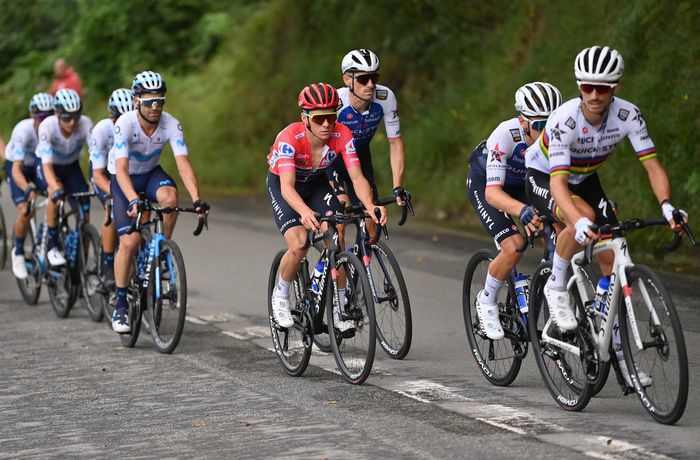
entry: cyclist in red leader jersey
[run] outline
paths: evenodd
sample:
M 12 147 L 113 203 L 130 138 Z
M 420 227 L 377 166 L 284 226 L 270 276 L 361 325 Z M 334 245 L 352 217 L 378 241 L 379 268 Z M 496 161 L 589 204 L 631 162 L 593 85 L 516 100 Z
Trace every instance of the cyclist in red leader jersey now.
M 272 296 L 273 317 L 280 327 L 288 328 L 294 324 L 289 308 L 289 287 L 308 249 L 306 229 L 319 231 L 320 225 L 313 213 L 326 214 L 343 211 L 324 172 L 335 161 L 343 161 L 360 200 L 369 211 L 375 208 L 369 184 L 362 173 L 355 149 L 352 132 L 340 123 L 336 123 L 339 98 L 335 87 L 324 83 L 309 84 L 299 93 L 298 104 L 302 111 L 301 122 L 292 123 L 278 134 L 267 158 L 270 166 L 266 182 L 275 220 L 289 248 L 280 263 L 280 277 Z M 334 305 L 334 325 L 342 332 L 354 326 L 352 322 L 340 320 L 339 307 Z M 386 224 L 386 211 L 380 206 L 380 218 L 373 217 L 375 222 L 382 225 Z M 345 298 L 341 287 L 338 298 Z

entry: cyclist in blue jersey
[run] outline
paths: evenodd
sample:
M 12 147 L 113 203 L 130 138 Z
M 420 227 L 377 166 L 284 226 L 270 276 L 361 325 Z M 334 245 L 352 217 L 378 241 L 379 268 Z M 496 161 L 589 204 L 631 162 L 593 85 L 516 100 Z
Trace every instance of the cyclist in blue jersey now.
M 27 202 L 35 198 L 37 188 L 42 192 L 46 192 L 46 184 L 37 174 L 37 168 L 40 164 L 37 160 L 35 152 L 38 141 L 38 130 L 41 122 L 54 113 L 53 97 L 47 93 L 37 93 L 31 99 L 29 105 L 30 117 L 19 122 L 13 130 L 5 152 L 5 171 L 12 198 L 17 208 L 18 213 L 14 228 L 14 247 L 12 251 L 12 266 L 13 274 L 19 279 L 24 279 L 28 276 L 24 254 L 24 244 L 31 216 L 26 214 L 27 210 Z
M 209 205 L 200 198 L 198 182 L 189 160 L 182 127 L 177 119 L 163 110 L 166 99 L 167 84 L 160 74 L 150 71 L 145 71 L 137 74 L 132 83 L 131 90 L 135 98 L 135 110 L 126 113 L 117 120 L 114 129 L 115 136 L 113 148 L 109 151 L 108 168 L 111 175 L 111 187 L 114 221 L 119 239 L 119 247 L 115 259 L 116 303 L 111 326 L 116 333 L 127 333 L 131 330 L 128 315 L 127 289 L 130 277 L 131 263 L 140 243 L 140 235 L 136 232 L 128 234 L 132 219 L 138 215 L 139 194 L 144 193 L 148 199 L 165 207 L 177 206 L 178 200 L 176 183 L 159 165 L 160 155 L 168 142 L 172 148 L 179 174 L 191 198 L 199 216 L 208 213 Z M 164 233 L 167 238 L 171 237 L 176 221 L 176 213 L 164 215 Z
M 384 125 L 389 144 L 393 186 L 393 193 L 399 205 L 405 205 L 405 191 L 402 185 L 405 161 L 404 143 L 401 134 L 396 97 L 390 88 L 378 84 L 380 64 L 377 55 L 369 49 L 357 49 L 346 54 L 341 63 L 344 86 L 338 90 L 341 105 L 338 111 L 338 122 L 349 128 L 352 132 L 362 172 L 372 188 L 373 200 L 378 198 L 370 149 L 370 143 L 382 121 Z M 328 170 L 327 175 L 334 185 L 340 200 L 354 204 L 360 203 L 344 164 L 336 162 L 333 168 Z M 367 222 L 370 235 L 375 233 L 375 223 L 368 218 Z M 342 225 L 339 229 L 342 236 Z
M 107 170 L 108 154 L 114 144 L 114 125 L 121 115 L 134 109 L 133 94 L 129 89 L 120 88 L 113 91 L 108 101 L 109 117 L 99 121 L 92 130 L 89 144 L 90 158 L 90 178 L 92 186 L 105 211 L 105 223 L 107 220 L 111 205 L 111 191 L 109 174 Z M 103 277 L 108 284 L 114 283 L 114 254 L 116 246 L 116 232 L 113 219 L 109 226 L 103 226 L 101 238 L 103 250 Z
M 79 160 L 92 128 L 92 122 L 90 118 L 82 114 L 83 105 L 80 97 L 73 89 L 62 89 L 55 93 L 54 102 L 55 115 L 50 116 L 40 123 L 38 134 L 39 138 L 36 153 L 41 163 L 41 169 L 37 172 L 47 184 L 50 198 L 47 207 L 48 237 L 48 246 L 47 259 L 51 265 L 64 265 L 66 260 L 60 248 L 56 206 L 66 193 L 88 192 L 88 186 L 79 164 Z M 85 213 L 85 217 L 89 220 L 89 199 L 78 200 Z
M 520 115 L 503 122 L 493 131 L 487 140 L 479 144 L 470 157 L 467 184 L 467 195 L 485 230 L 490 233 L 500 251 L 498 255 L 489 265 L 484 288 L 476 295 L 475 304 L 481 331 L 494 341 L 504 338 L 504 332 L 499 318 L 498 295 L 510 273 L 523 255 L 515 250 L 523 244 L 523 239 L 510 215 L 518 216 L 521 223 L 528 233 L 534 233 L 540 227 L 540 219 L 528 203 L 525 193 L 525 151 L 539 136 L 551 112 L 561 104 L 562 98 L 558 89 L 549 83 L 533 82 L 520 87 L 515 94 L 515 108 Z

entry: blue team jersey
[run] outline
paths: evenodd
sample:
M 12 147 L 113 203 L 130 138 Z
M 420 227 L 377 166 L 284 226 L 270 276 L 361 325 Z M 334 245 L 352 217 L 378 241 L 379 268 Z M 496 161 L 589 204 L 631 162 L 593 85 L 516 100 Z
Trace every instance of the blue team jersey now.
M 351 106 L 349 98 L 349 88 L 345 87 L 338 90 L 342 106 L 338 112 L 338 121 L 349 128 L 352 132 L 356 148 L 366 148 L 375 134 L 380 123 L 383 118 L 386 132 L 388 138 L 400 137 L 400 123 L 396 100 L 393 92 L 385 86 L 377 85 L 374 96 L 367 110 L 361 113 L 357 111 Z

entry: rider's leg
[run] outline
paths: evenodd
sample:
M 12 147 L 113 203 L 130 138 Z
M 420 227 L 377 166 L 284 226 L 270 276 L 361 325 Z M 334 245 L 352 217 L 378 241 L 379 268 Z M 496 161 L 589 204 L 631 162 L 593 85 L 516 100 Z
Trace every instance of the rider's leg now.
M 558 219 L 567 225 L 557 236 L 556 248 L 552 263 L 552 273 L 547 284 L 551 288 L 560 290 L 565 288 L 568 279 L 567 272 L 571 259 L 580 246 L 575 239 L 575 227 L 573 222 L 557 208 L 556 213 Z M 578 197 L 573 195 L 575 205 L 580 213 L 592 221 L 595 221 L 595 213 L 590 205 Z

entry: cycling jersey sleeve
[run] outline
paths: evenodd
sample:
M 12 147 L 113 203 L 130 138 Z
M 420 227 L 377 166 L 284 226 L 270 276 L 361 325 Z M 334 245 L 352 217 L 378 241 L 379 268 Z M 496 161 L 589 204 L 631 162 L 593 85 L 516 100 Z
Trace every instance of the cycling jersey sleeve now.
M 104 122 L 99 122 L 92 130 L 89 142 L 90 161 L 92 164 L 93 169 L 104 169 L 107 165 L 107 158 L 110 147 L 110 142 L 109 133 L 103 123 Z M 112 120 L 106 120 L 109 124 Z
M 184 156 L 188 155 L 188 150 L 184 140 L 184 134 L 183 129 L 179 121 L 170 115 L 168 123 L 168 135 L 173 152 L 174 156 Z
M 648 133 L 646 122 L 640 110 L 634 105 L 630 104 L 632 110 L 627 121 L 628 133 L 628 137 L 636 153 L 637 158 L 642 162 L 657 157 L 656 149 L 654 144 Z
M 112 149 L 112 153 L 116 164 L 116 160 L 129 157 L 128 140 L 131 136 L 131 125 L 125 116 L 119 118 L 115 125 L 114 138 L 114 145 Z
M 548 145 L 547 155 L 549 160 L 549 170 L 551 176 L 562 174 L 570 174 L 571 164 L 571 156 L 570 147 L 576 140 L 576 121 L 565 113 L 566 119 L 550 118 L 542 135 L 541 145 Z
M 40 124 L 38 132 L 38 136 L 39 140 L 36 149 L 36 156 L 41 159 L 42 163 L 53 163 L 52 149 L 50 141 L 51 137 L 51 131 L 49 123 L 51 121 L 49 117 Z
M 487 140 L 486 148 L 488 152 L 486 166 L 486 187 L 491 187 L 496 186 L 503 187 L 505 184 L 508 159 L 512 154 L 515 144 L 512 133 L 500 125 L 497 129 L 493 131 Z
M 387 138 L 391 139 L 392 138 L 400 137 L 401 133 L 400 128 L 400 121 L 398 113 L 397 101 L 394 92 L 390 89 L 386 87 L 377 90 L 377 98 L 382 106 L 384 114 L 384 122 Z M 379 98 L 379 91 L 383 91 L 386 91 L 386 98 L 383 100 Z
M 343 147 L 340 151 L 342 157 L 347 170 L 348 169 L 360 166 L 360 161 L 357 155 L 356 150 L 354 145 L 354 141 L 352 133 L 349 129 L 343 129 L 338 143 Z
M 299 147 L 296 139 L 287 132 L 287 130 L 283 130 L 278 136 L 273 145 L 270 161 L 271 167 L 276 167 L 277 172 L 296 172 L 296 165 L 295 156 Z

